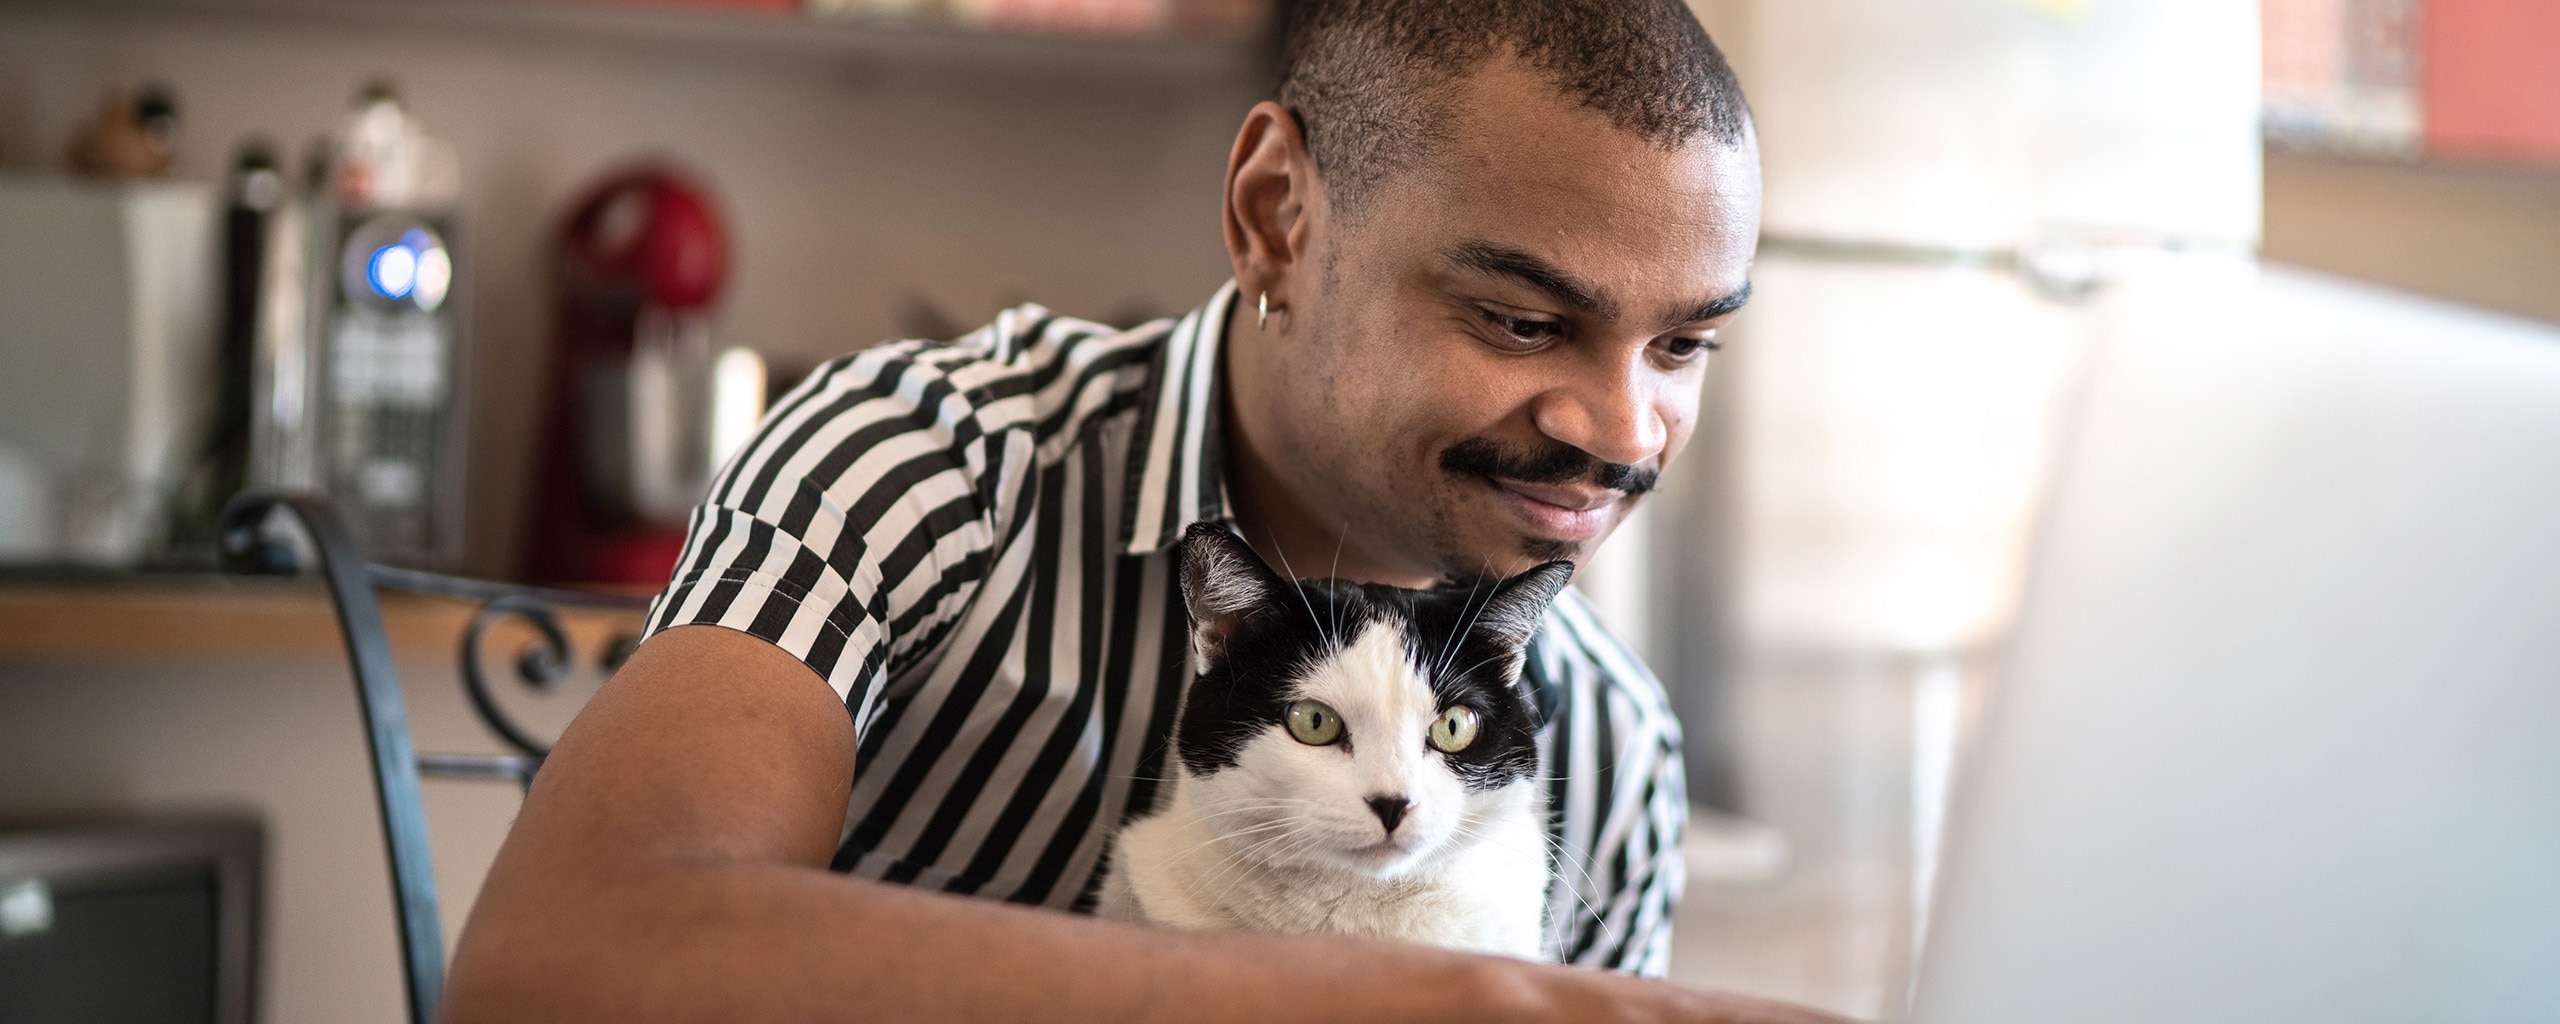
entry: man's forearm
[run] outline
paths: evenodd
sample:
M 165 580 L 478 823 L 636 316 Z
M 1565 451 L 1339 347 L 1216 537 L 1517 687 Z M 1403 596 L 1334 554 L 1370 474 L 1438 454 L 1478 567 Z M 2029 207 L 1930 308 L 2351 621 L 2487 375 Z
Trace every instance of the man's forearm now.
M 501 892 L 516 904 L 495 917 L 476 914 L 452 976 L 443 1018 L 453 1024 L 672 1021 L 942 1021 L 1285 1022 L 1715 1021 L 1730 1024 L 1823 1024 L 1837 1019 L 1795 1007 L 1602 973 L 1477 956 L 1420 946 L 1334 937 L 1251 935 L 1150 928 L 989 901 L 967 900 L 783 864 L 670 864 L 621 873 L 600 872 L 531 892 Z
M 478 914 L 454 970 L 444 1018 L 458 1024 L 595 1020 L 886 1021 L 1367 1021 L 1486 1020 L 1486 1011 L 1510 1003 L 1527 1012 L 1542 1002 L 1533 984 L 1505 976 L 1534 969 L 1430 948 L 1353 940 L 1223 934 L 1145 928 L 1032 908 L 961 899 L 784 864 L 666 863 L 553 878 L 534 892 L 511 886 L 486 895 L 510 901 L 503 914 Z

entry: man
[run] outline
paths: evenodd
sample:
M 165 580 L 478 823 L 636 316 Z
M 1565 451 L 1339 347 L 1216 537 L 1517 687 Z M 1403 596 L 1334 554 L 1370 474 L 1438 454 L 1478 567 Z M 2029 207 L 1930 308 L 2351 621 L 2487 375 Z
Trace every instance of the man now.
M 1272 565 L 1412 588 L 1589 556 L 1688 439 L 1715 330 L 1746 299 L 1759 198 L 1756 148 L 1737 84 L 1679 0 L 1341 2 L 1302 4 L 1292 18 L 1278 99 L 1247 114 L 1227 166 L 1223 224 L 1236 282 L 1183 320 L 1117 333 L 1025 306 L 959 342 L 887 345 L 827 366 L 778 404 L 758 438 L 717 480 L 645 644 L 564 735 L 490 874 L 455 960 L 448 1007 L 454 1020 L 1805 1020 L 1814 1014 L 1643 980 L 1665 969 L 1685 811 L 1675 725 L 1658 684 L 1569 596 L 1550 614 L 1527 671 L 1549 719 L 1541 734 L 1557 850 L 1548 953 L 1585 970 L 1343 938 L 1177 932 L 1057 912 L 1090 907 L 1110 833 L 1162 794 L 1170 716 L 1189 677 L 1173 546 L 1189 523 L 1229 519 Z

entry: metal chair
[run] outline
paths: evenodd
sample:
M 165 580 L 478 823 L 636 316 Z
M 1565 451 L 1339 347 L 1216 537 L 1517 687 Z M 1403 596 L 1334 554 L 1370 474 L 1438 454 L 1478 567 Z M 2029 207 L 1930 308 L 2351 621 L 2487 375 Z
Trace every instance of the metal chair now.
M 433 1024 L 444 976 L 441 923 L 419 782 L 421 775 L 510 780 L 529 786 L 550 745 L 508 715 L 481 670 L 481 647 L 490 627 L 511 618 L 531 625 L 540 636 L 515 658 L 516 673 L 527 686 L 545 690 L 570 670 L 575 654 L 555 612 L 558 608 L 634 611 L 647 607 L 647 597 L 517 586 L 369 564 L 337 516 L 317 497 L 253 490 L 232 499 L 221 516 L 220 553 L 226 572 L 286 576 L 298 571 L 296 547 L 273 536 L 268 526 L 278 514 L 301 527 L 328 588 L 349 656 L 363 716 L 390 864 L 411 1021 Z M 417 754 L 394 665 L 390 640 L 373 590 L 378 587 L 479 604 L 459 642 L 460 674 L 476 715 L 515 755 Z M 598 660 L 608 672 L 628 656 L 637 638 L 616 635 Z

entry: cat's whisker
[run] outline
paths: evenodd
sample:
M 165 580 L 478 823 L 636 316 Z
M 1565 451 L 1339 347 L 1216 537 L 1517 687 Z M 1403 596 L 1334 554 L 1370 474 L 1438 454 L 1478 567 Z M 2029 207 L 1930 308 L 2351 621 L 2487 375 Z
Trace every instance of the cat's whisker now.
M 1571 870 L 1581 875 L 1581 885 L 1588 885 L 1594 881 L 1586 867 L 1578 859 L 1571 848 L 1552 835 L 1542 830 L 1533 834 L 1542 842 L 1542 852 L 1555 854 L 1557 866 Z M 1473 833 L 1476 839 L 1491 841 L 1506 841 L 1509 837 Z M 1507 848 L 1518 849 L 1514 846 Z
M 1266 858 L 1267 862 L 1276 863 L 1283 859 L 1293 857 L 1300 853 L 1319 845 L 1326 840 L 1325 836 L 1312 830 L 1307 830 L 1301 833 L 1300 841 L 1285 848 L 1275 851 Z
M 1603 930 L 1603 938 L 1614 941 L 1615 931 L 1604 911 L 1585 894 L 1596 882 L 1589 872 L 1568 861 L 1562 861 L 1563 866 L 1572 867 L 1581 876 L 1579 881 L 1559 878 L 1557 882 L 1572 899 L 1582 914 L 1599 922 Z
M 1338 642 L 1341 630 L 1340 613 L 1340 602 L 1334 588 L 1328 587 L 1329 612 L 1332 613 L 1332 625 L 1335 641 Z M 1349 525 L 1347 520 L 1338 535 L 1336 551 L 1328 574 L 1328 579 L 1338 579 L 1340 557 L 1347 539 Z
M 1181 855 L 1187 855 L 1212 844 L 1254 836 L 1281 830 L 1296 829 L 1299 823 L 1286 818 L 1281 818 L 1244 828 L 1228 829 L 1222 826 L 1210 838 L 1183 851 Z M 1228 845 L 1231 853 L 1235 848 L 1230 841 Z
M 1202 811 L 1203 817 L 1216 817 L 1272 810 L 1320 806 L 1316 801 L 1304 800 L 1275 800 L 1248 804 L 1231 806 L 1215 811 Z
M 1286 813 L 1297 809 L 1291 806 L 1277 804 L 1253 807 L 1233 808 L 1212 812 L 1201 813 L 1203 820 L 1214 821 L 1227 818 L 1256 816 L 1276 812 Z
M 1232 851 L 1228 862 L 1222 865 L 1217 873 L 1204 881 L 1204 885 L 1233 874 L 1233 878 L 1221 892 L 1218 901 L 1222 903 L 1247 876 L 1245 869 L 1249 860 L 1269 865 L 1280 858 L 1276 855 L 1265 856 L 1263 852 L 1293 839 L 1303 840 L 1280 852 L 1284 854 L 1292 854 L 1305 847 L 1313 844 L 1319 837 L 1302 828 L 1296 828 L 1284 834 L 1261 841 L 1246 849 Z
M 1584 893 L 1595 881 L 1561 841 L 1542 830 L 1533 834 L 1544 843 L 1539 852 L 1558 854 L 1551 862 L 1559 868 L 1573 870 L 1580 879 L 1553 878 L 1550 885 L 1560 886 L 1565 894 L 1571 897 L 1583 913 L 1602 920 L 1604 938 L 1614 942 L 1614 933 L 1609 931 L 1605 916 Z M 1523 852 L 1519 846 L 1509 843 L 1511 837 L 1484 833 L 1468 827 L 1462 821 L 1457 831 L 1473 842 L 1488 842 L 1515 852 Z
M 1298 596 L 1309 617 L 1310 625 L 1318 629 L 1321 634 L 1325 627 L 1324 621 L 1317 616 L 1293 568 L 1289 565 L 1287 557 L 1276 536 L 1276 532 L 1266 529 L 1266 534 L 1270 536 L 1273 549 L 1281 558 L 1283 573 L 1287 576 L 1290 587 Z M 1339 637 L 1328 637 L 1328 642 L 1339 647 Z
M 1296 826 L 1281 834 L 1268 837 L 1247 848 L 1239 850 L 1240 856 L 1254 862 L 1267 865 L 1277 860 L 1280 855 L 1293 852 L 1314 842 L 1314 838 L 1303 826 Z M 1235 882 L 1241 883 L 1241 876 Z
M 1220 857 L 1210 872 L 1198 881 L 1201 887 L 1224 877 L 1229 870 L 1245 862 L 1251 850 L 1259 849 L 1275 839 L 1282 838 L 1295 833 L 1293 829 L 1277 837 L 1265 837 L 1243 847 L 1228 842 L 1219 846 Z
M 1552 833 L 1541 829 L 1536 833 L 1555 857 L 1554 863 L 1562 870 L 1570 870 L 1579 876 L 1579 882 L 1568 880 L 1576 891 L 1596 884 L 1588 864 L 1583 861 L 1576 850 Z
M 1479 661 L 1456 674 L 1462 676 L 1469 674 L 1486 665 L 1500 660 L 1506 656 L 1505 654 L 1495 654 Z
M 1254 827 L 1254 829 L 1240 829 L 1227 835 L 1216 835 L 1195 843 L 1179 854 L 1185 858 L 1209 847 L 1226 842 L 1226 855 L 1233 859 L 1236 854 L 1236 848 L 1231 840 L 1239 840 L 1250 835 L 1261 835 L 1274 829 L 1288 829 L 1288 822 L 1276 822 L 1265 827 Z
M 1177 857 L 1190 854 L 1208 846 L 1246 836 L 1250 836 L 1274 830 L 1294 827 L 1294 823 L 1282 820 L 1215 835 L 1180 852 Z
M 1227 877 L 1229 872 L 1245 864 L 1243 855 L 1231 847 L 1223 848 L 1219 861 L 1213 865 L 1211 870 L 1190 883 L 1191 888 L 1204 891 L 1219 880 Z M 1233 886 L 1229 886 L 1224 892 L 1231 892 Z
M 1586 865 L 1582 863 L 1576 851 L 1568 844 L 1547 829 L 1541 828 L 1530 833 L 1542 842 L 1548 851 L 1554 853 L 1560 866 L 1574 871 L 1580 874 L 1585 885 L 1593 881 Z M 1473 823 L 1462 817 L 1460 821 L 1461 827 L 1470 827 Z
M 1246 815 L 1276 810 L 1293 810 L 1302 808 L 1322 806 L 1318 802 L 1310 800 L 1280 800 L 1225 808 L 1215 811 L 1205 811 L 1200 814 L 1205 819 L 1215 819 L 1240 815 Z
M 1267 858 L 1267 862 L 1276 864 L 1282 860 L 1292 858 L 1327 841 L 1328 837 L 1322 833 L 1309 829 L 1303 834 L 1301 841 L 1273 852 Z
M 1453 660 L 1466 634 L 1473 627 L 1469 612 L 1474 606 L 1475 597 L 1491 567 L 1488 562 L 1480 567 L 1478 575 L 1470 587 L 1467 597 L 1462 603 L 1459 616 L 1460 624 L 1444 642 L 1439 658 L 1435 658 L 1435 672 L 1445 678 L 1447 664 Z M 1487 604 L 1491 603 L 1491 596 L 1487 595 Z
M 1588 776 L 1579 774 L 1543 774 L 1534 779 L 1539 785 L 1546 786 L 1558 782 L 1568 782 L 1610 773 L 1615 766 L 1603 765 L 1597 768 L 1593 774 Z

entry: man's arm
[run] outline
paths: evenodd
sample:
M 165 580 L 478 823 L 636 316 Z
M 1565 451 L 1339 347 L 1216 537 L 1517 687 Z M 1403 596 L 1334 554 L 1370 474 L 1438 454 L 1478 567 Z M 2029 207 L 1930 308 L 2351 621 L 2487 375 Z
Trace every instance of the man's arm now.
M 673 628 L 650 639 L 577 718 L 540 774 L 471 911 L 446 992 L 447 1022 L 696 1021 L 1341 1021 L 1656 1020 L 1810 1022 L 1830 1019 L 1805 1011 L 1613 975 L 1364 940 L 1193 932 L 1141 927 L 1029 907 L 952 897 L 827 872 L 848 798 L 855 740 L 847 710 L 809 668 L 769 643 L 715 626 Z

